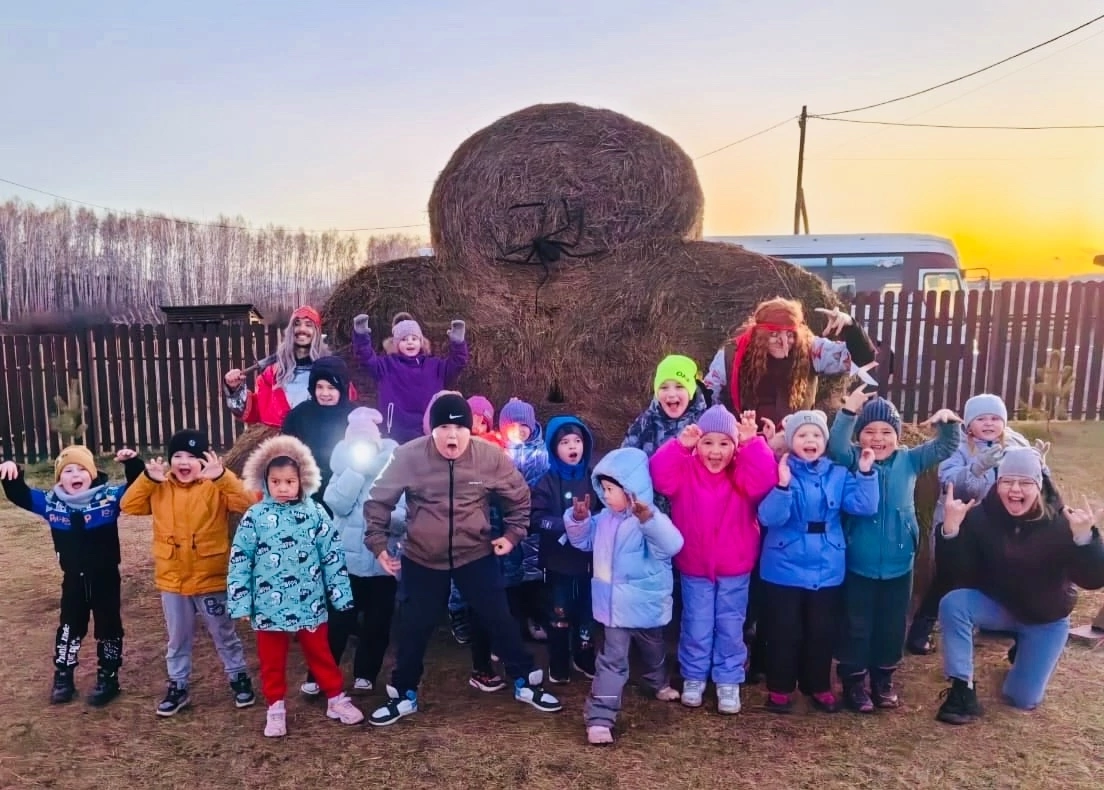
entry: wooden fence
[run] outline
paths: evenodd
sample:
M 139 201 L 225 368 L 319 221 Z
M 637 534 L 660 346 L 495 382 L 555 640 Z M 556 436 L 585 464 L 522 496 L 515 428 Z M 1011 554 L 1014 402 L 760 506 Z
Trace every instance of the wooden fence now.
M 176 430 L 191 426 L 209 434 L 214 447 L 229 448 L 243 429 L 223 404 L 220 377 L 229 368 L 248 366 L 277 347 L 280 332 L 278 328 L 175 324 L 155 326 L 107 326 L 65 335 L 0 335 L 0 448 L 5 459 L 38 460 L 55 456 L 62 440 L 50 427 L 50 418 L 56 411 L 55 396 L 67 400 L 70 381 L 77 380 L 88 429 L 83 442 L 99 452 L 125 447 L 161 449 Z M 878 378 L 881 393 L 898 405 L 907 421 L 922 419 L 944 405 L 959 410 L 970 395 L 985 391 L 999 393 L 1014 413 L 1035 402 L 1034 376 L 1054 348 L 1076 376 L 1067 404 L 1071 420 L 1096 420 L 1104 417 L 1104 283 L 1033 282 L 1009 284 L 996 291 L 859 294 L 851 310 L 880 344 Z

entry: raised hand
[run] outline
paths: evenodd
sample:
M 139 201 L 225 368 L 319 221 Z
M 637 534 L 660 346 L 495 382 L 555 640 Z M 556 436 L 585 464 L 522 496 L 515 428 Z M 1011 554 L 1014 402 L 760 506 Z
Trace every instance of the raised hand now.
M 353 330 L 355 334 L 371 336 L 371 330 L 369 324 L 369 316 L 366 314 L 358 314 L 353 321 Z
M 227 388 L 232 391 L 237 390 L 244 382 L 244 375 L 241 369 L 236 368 L 228 371 L 224 376 L 224 383 Z
M 451 321 L 448 337 L 449 341 L 455 343 L 461 343 L 465 341 L 466 325 L 464 321 L 459 319 L 455 319 Z
M 1051 443 L 1038 438 L 1034 443 L 1033 447 L 1040 456 L 1045 465 L 1046 460 L 1046 456 L 1049 452 L 1051 448 Z
M 678 436 L 678 440 L 683 447 L 688 450 L 693 450 L 703 435 L 700 427 L 695 424 L 691 424 L 682 429 Z
M 393 576 L 397 576 L 401 569 L 401 559 L 392 556 L 386 549 L 379 554 L 377 558 L 382 568 L 389 574 Z
M 215 480 L 226 471 L 220 457 L 213 452 L 209 451 L 204 453 L 204 460 L 203 467 L 199 475 L 200 479 Z
M 858 465 L 860 472 L 864 473 L 868 473 L 873 469 L 875 461 L 875 454 L 872 448 L 864 448 L 860 454 Z
M 753 410 L 745 410 L 739 416 L 739 421 L 737 427 L 738 443 L 742 445 L 753 440 L 758 434 L 758 424 L 756 412 Z
M 973 462 L 971 471 L 978 475 L 983 475 L 988 471 L 998 466 L 1004 455 L 1005 451 L 1003 447 L 999 444 L 995 444 L 981 452 Z
M 861 383 L 845 397 L 842 405 L 844 409 L 856 414 L 860 412 L 864 404 L 876 395 L 876 392 L 866 392 L 867 383 Z
M 1080 544 L 1087 544 L 1091 539 L 1092 529 L 1096 522 L 1092 507 L 1088 499 L 1084 497 L 1084 509 L 1075 509 L 1067 506 L 1064 511 L 1069 523 L 1070 529 L 1075 541 Z
M 780 457 L 778 468 L 778 485 L 784 488 L 788 487 L 792 481 L 792 473 L 788 463 L 790 455 L 787 451 Z
M 650 506 L 634 497 L 631 503 L 631 510 L 633 514 L 642 525 L 651 520 L 654 514 Z
M 492 539 L 491 543 L 495 556 L 504 556 L 510 553 L 514 549 L 514 544 L 509 538 L 503 537 Z
M 7 461 L 0 464 L 0 480 L 16 480 L 19 476 L 19 467 L 15 462 Z
M 590 516 L 591 501 L 589 493 L 584 495 L 584 499 L 573 498 L 572 518 L 576 522 L 585 522 Z
M 122 463 L 137 457 L 137 453 L 133 449 L 125 448 L 118 451 L 115 456 L 115 462 Z
M 940 423 L 945 423 L 962 422 L 961 418 L 951 409 L 943 408 L 934 413 L 925 421 L 920 425 L 934 425 Z
M 826 315 L 828 318 L 827 324 L 822 334 L 825 337 L 831 337 L 838 334 L 847 326 L 853 324 L 853 318 L 848 312 L 835 308 L 816 308 L 815 311 Z
M 945 490 L 944 501 L 944 521 L 942 527 L 943 537 L 952 538 L 958 535 L 962 524 L 968 512 L 979 503 L 974 498 L 968 502 L 964 502 L 955 498 L 953 483 L 948 483 Z
M 762 425 L 761 431 L 765 440 L 769 443 L 773 440 L 777 433 L 777 428 L 774 422 L 770 419 L 764 417 L 759 420 Z
M 159 456 L 147 463 L 145 472 L 148 477 L 156 482 L 165 482 L 167 471 L 167 466 L 163 458 Z

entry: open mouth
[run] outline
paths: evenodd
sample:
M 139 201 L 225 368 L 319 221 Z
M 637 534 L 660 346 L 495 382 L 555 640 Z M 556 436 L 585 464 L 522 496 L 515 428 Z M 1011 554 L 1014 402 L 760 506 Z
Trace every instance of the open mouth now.
M 815 447 L 803 447 L 797 453 L 803 458 L 809 460 L 815 459 L 817 457 L 819 450 Z
M 82 490 L 85 486 L 84 481 L 77 480 L 71 483 L 70 487 L 75 490 Z
M 569 462 L 573 464 L 578 462 L 580 458 L 579 453 L 575 452 L 568 453 L 568 458 Z

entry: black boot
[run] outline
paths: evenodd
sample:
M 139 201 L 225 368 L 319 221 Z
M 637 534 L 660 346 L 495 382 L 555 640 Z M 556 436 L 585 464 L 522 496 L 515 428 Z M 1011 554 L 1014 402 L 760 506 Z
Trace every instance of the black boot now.
M 588 641 L 578 643 L 575 649 L 573 664 L 574 668 L 588 678 L 593 679 L 596 673 L 596 654 L 593 644 Z
M 937 619 L 918 615 L 912 621 L 906 641 L 906 648 L 912 655 L 929 655 L 935 651 L 935 645 L 932 633 Z
M 122 638 L 100 640 L 97 645 L 97 652 L 99 667 L 97 671 L 97 681 L 89 700 L 89 704 L 95 707 L 105 706 L 118 696 L 121 690 L 119 685 L 118 672 L 122 662 Z
M 871 698 L 876 707 L 882 709 L 897 709 L 900 705 L 900 700 L 893 683 L 894 668 L 880 668 L 871 672 Z
M 571 678 L 571 631 L 569 627 L 558 627 L 554 625 L 549 629 L 547 644 L 549 660 L 548 682 L 557 685 L 569 683 Z
M 72 667 L 55 668 L 51 696 L 51 704 L 64 704 L 70 702 L 75 698 L 76 694 Z
M 874 714 L 875 706 L 866 688 L 867 676 L 865 672 L 858 672 L 841 677 L 843 688 L 844 705 L 851 711 L 863 714 Z
M 983 713 L 976 694 L 976 687 L 972 687 L 965 681 L 958 679 L 952 679 L 952 686 L 940 693 L 943 701 L 935 717 L 939 721 L 955 725 L 971 723 L 977 721 Z

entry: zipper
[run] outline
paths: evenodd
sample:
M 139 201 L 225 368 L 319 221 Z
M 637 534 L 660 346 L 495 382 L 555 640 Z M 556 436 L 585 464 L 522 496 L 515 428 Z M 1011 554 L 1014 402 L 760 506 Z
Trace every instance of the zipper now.
M 453 552 L 455 527 L 454 516 L 454 461 L 449 459 L 449 524 L 448 547 L 448 556 L 450 575 L 454 569 L 454 563 Z

